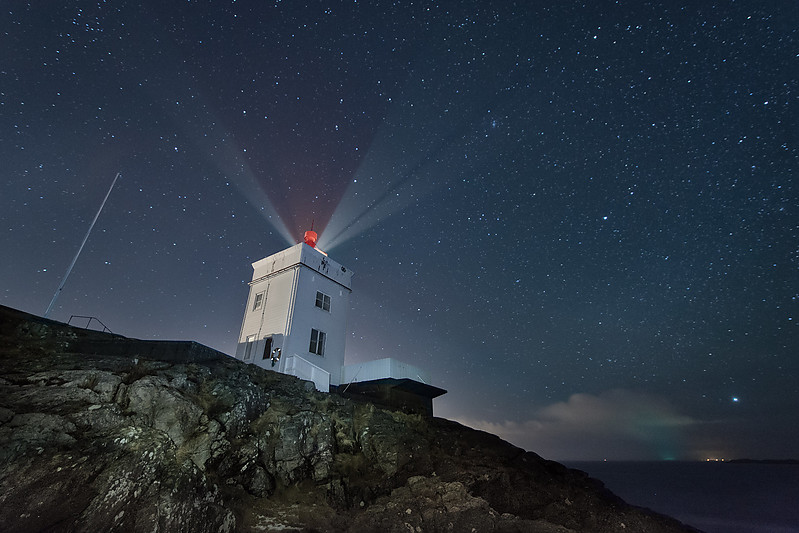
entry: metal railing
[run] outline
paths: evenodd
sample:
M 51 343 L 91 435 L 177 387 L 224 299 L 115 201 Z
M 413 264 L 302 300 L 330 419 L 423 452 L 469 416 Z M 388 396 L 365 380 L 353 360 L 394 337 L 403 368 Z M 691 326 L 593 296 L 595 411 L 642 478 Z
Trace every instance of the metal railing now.
M 113 333 L 104 323 L 97 318 L 92 316 L 71 315 L 67 325 L 71 325 L 72 319 L 87 319 L 87 322 L 83 329 L 90 329 L 89 327 L 94 320 L 101 325 L 103 332 Z

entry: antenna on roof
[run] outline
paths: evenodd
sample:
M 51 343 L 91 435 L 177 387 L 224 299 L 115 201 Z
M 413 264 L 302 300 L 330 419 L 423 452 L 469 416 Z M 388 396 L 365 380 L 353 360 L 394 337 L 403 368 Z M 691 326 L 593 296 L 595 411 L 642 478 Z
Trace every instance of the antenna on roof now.
M 90 225 L 86 234 L 77 252 L 68 268 L 51 301 L 44 315 L 44 319 L 48 317 L 55 303 L 58 296 L 62 290 L 83 248 L 86 243 L 93 228 L 117 180 L 121 175 L 118 171 L 112 183 L 93 220 Z

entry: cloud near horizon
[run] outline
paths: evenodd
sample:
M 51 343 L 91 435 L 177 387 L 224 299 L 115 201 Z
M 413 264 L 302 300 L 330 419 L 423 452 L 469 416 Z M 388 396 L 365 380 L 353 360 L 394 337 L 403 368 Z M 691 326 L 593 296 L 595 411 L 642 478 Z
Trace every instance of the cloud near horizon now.
M 555 403 L 537 410 L 529 420 L 494 422 L 464 418 L 455 418 L 460 423 L 495 434 L 516 445 L 550 459 L 565 461 L 572 460 L 658 460 L 687 458 L 691 455 L 686 438 L 687 429 L 697 421 L 680 413 L 664 397 L 622 389 L 614 389 L 595 395 L 584 393 L 573 394 L 567 401 Z

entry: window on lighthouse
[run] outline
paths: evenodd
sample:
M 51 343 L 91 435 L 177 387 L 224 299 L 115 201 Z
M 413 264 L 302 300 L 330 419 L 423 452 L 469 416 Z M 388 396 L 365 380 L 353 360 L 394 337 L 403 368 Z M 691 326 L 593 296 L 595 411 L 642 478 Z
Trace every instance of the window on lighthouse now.
M 330 306 L 331 300 L 330 296 L 323 293 L 317 290 L 316 295 L 315 306 L 325 311 L 330 311 Z
M 253 308 L 252 310 L 254 311 L 258 309 L 262 306 L 263 302 L 264 292 L 256 293 L 253 304 Z
M 326 336 L 325 332 L 320 331 L 315 329 L 311 329 L 311 334 L 309 350 L 312 353 L 322 356 L 324 355 L 324 351 Z

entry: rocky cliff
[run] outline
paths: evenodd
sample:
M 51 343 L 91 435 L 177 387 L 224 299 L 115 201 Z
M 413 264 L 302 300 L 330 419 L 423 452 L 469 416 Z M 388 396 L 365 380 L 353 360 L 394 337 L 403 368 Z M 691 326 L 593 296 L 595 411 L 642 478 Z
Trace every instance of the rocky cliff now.
M 0 306 L 0 531 L 86 531 L 227 532 L 231 531 L 410 532 L 600 532 L 633 531 L 659 533 L 693 531 L 673 520 L 627 505 L 585 474 L 515 447 L 494 436 L 444 420 L 405 414 L 315 391 L 312 384 L 245 364 L 193 343 L 171 345 L 168 350 L 154 349 L 152 344 L 74 328 Z

